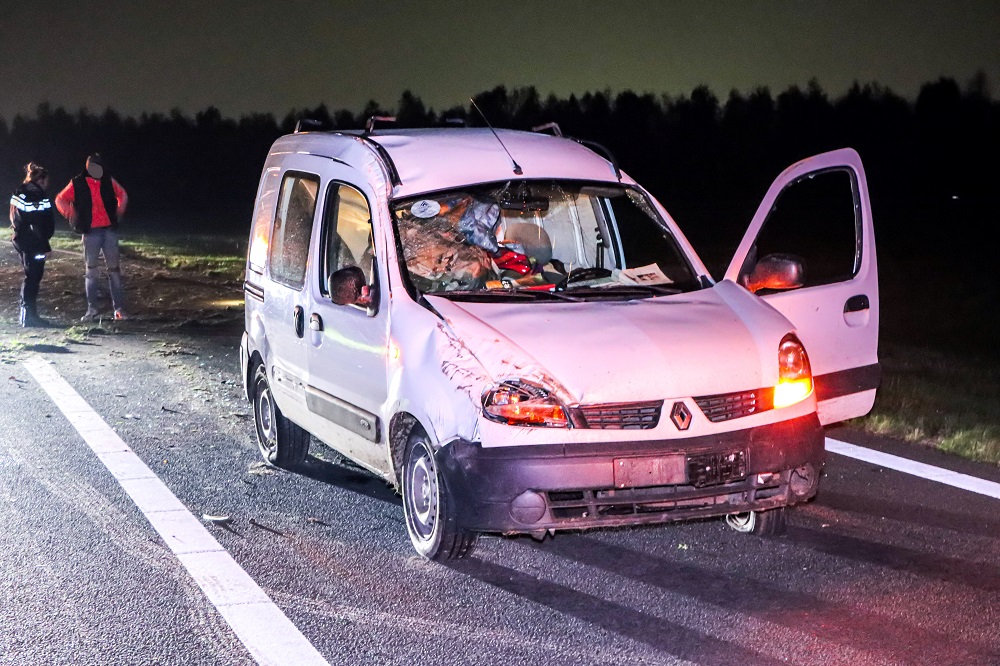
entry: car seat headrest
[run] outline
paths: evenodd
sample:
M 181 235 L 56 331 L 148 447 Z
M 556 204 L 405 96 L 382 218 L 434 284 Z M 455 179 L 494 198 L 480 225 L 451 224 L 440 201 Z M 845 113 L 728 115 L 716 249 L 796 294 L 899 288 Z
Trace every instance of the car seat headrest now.
M 535 260 L 537 266 L 543 266 L 549 263 L 553 258 L 551 241 L 547 232 L 540 226 L 529 223 L 512 223 L 507 225 L 505 233 L 505 241 L 516 243 L 524 247 L 524 254 Z

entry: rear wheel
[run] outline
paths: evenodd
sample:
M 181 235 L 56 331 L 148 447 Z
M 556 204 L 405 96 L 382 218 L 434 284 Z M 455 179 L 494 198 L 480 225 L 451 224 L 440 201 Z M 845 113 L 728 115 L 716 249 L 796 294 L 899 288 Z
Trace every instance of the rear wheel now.
M 418 430 L 410 435 L 404 454 L 402 482 L 402 493 L 407 529 L 414 547 L 423 557 L 438 561 L 462 558 L 471 553 L 478 539 L 478 534 L 463 528 L 459 525 L 455 505 L 444 478 L 440 473 L 433 447 L 424 433 Z
M 281 412 L 274 401 L 264 366 L 260 364 L 255 373 L 253 387 L 253 408 L 258 447 L 264 459 L 270 464 L 290 470 L 303 463 L 308 452 L 310 437 L 309 433 L 286 418 Z
M 726 515 L 726 522 L 730 527 L 739 532 L 756 534 L 762 536 L 778 536 L 784 534 L 787 529 L 786 507 L 779 508 L 763 511 L 752 511 L 744 513 Z

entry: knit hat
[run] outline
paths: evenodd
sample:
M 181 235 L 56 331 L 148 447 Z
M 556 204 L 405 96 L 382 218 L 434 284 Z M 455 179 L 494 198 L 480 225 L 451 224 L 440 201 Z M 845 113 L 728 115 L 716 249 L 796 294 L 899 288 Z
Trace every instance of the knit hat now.
M 100 179 L 103 175 L 102 159 L 99 153 L 94 153 L 87 157 L 86 169 L 89 176 L 96 179 Z

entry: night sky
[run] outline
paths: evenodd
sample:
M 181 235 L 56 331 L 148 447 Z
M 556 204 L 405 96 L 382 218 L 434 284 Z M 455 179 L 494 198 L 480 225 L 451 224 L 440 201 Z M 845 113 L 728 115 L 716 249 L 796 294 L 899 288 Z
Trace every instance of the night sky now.
M 17 113 L 32 114 L 39 103 L 98 112 L 109 106 L 128 115 L 179 109 L 187 115 L 212 105 L 233 118 L 256 111 L 283 115 L 292 109 L 319 105 L 359 111 L 369 99 L 392 108 L 407 88 L 436 110 L 467 104 L 468 97 L 502 84 L 510 88 L 533 85 L 545 96 L 604 90 L 681 95 L 704 83 L 723 99 L 732 88 L 745 93 L 765 84 L 775 93 L 815 78 L 832 97 L 842 93 L 855 81 L 880 83 L 912 99 L 923 83 L 948 75 L 964 85 L 981 69 L 987 75 L 994 99 L 1000 89 L 1000 0 L 819 1 L 771 2 L 632 2 L 508 1 L 366 2 L 183 0 L 163 2 L 40 3 L 6 6 L 0 21 L 0 117 L 9 121 Z

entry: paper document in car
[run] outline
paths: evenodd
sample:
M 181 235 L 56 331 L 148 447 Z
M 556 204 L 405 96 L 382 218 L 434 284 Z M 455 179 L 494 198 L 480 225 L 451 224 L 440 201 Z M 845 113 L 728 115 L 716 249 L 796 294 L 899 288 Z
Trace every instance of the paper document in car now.
M 673 282 L 670 278 L 666 276 L 656 263 L 640 267 L 621 270 L 620 276 L 623 281 L 641 285 L 669 284 Z

